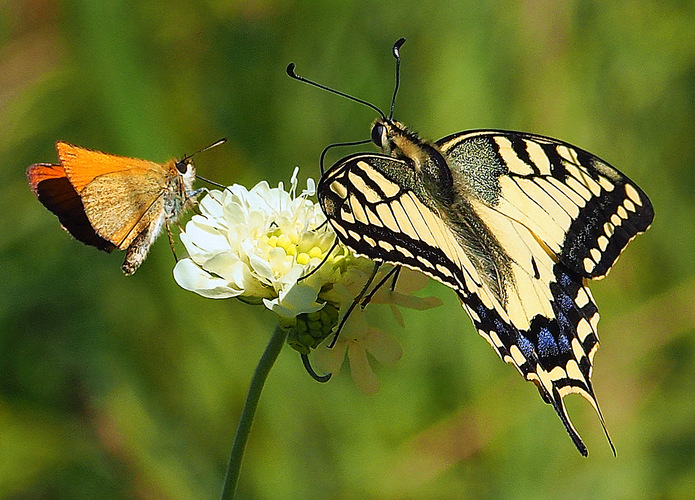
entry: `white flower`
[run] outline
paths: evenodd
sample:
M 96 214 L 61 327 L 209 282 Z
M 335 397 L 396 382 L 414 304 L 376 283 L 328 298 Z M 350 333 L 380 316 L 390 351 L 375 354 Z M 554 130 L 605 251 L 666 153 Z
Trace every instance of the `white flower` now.
M 307 188 L 296 197 L 298 168 L 294 170 L 289 193 L 281 186 L 271 189 L 265 180 L 249 190 L 237 184 L 222 191 L 212 191 L 199 204 L 200 215 L 193 216 L 180 236 L 190 256 L 178 262 L 174 270 L 174 276 L 179 285 L 186 289 L 210 298 L 238 297 L 253 303 L 263 303 L 281 317 L 290 318 L 299 314 L 317 311 L 324 306 L 316 300 L 322 287 L 339 279 L 342 262 L 348 254 L 344 247 L 338 247 L 326 264 L 304 281 L 297 280 L 319 265 L 332 246 L 335 236 L 329 227 L 319 206 L 307 198 L 315 193 L 315 185 L 312 179 L 307 180 Z

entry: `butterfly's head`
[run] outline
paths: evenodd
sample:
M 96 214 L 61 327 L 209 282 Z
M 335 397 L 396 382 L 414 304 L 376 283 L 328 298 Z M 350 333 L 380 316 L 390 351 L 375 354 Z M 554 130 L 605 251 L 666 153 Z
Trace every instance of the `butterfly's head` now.
M 395 157 L 411 156 L 414 154 L 413 147 L 421 142 L 417 134 L 407 129 L 401 122 L 388 118 L 379 118 L 374 122 L 371 132 L 371 139 L 373 143 L 381 149 L 383 153 Z
M 184 191 L 191 191 L 196 176 L 195 167 L 190 157 L 185 157 L 179 160 L 174 160 L 174 164 L 178 175 L 177 177 L 183 181 Z
M 373 124 L 371 132 L 371 141 L 386 154 L 390 154 L 395 150 L 400 149 L 398 146 L 398 137 L 403 137 L 408 133 L 404 125 L 394 120 L 387 118 L 379 118 Z
M 185 157 L 176 161 L 175 164 L 177 170 L 181 175 L 185 176 L 190 174 L 191 172 L 195 173 L 195 168 L 192 161 L 189 157 Z

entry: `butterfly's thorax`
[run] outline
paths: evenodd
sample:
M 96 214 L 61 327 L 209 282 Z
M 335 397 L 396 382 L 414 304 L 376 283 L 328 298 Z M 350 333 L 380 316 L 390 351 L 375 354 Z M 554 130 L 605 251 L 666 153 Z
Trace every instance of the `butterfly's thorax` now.
M 191 161 L 183 162 L 178 162 L 175 160 L 171 160 L 166 165 L 170 173 L 168 179 L 164 194 L 165 200 L 165 210 L 166 218 L 171 221 L 176 220 L 179 215 L 189 201 L 193 188 L 193 184 L 195 180 L 195 167 Z
M 191 162 L 183 162 L 172 159 L 160 166 L 164 172 L 163 176 L 152 170 L 153 180 L 161 186 L 160 195 L 153 200 L 150 207 L 144 207 L 145 214 L 151 210 L 158 215 L 150 219 L 144 215 L 134 229 L 138 235 L 128 246 L 125 260 L 122 269 L 128 275 L 133 273 L 145 259 L 150 247 L 165 226 L 176 221 L 183 210 L 191 203 L 189 194 L 192 190 L 192 186 L 195 179 L 195 168 Z M 142 228 L 137 227 L 142 223 Z
M 424 190 L 414 191 L 421 201 L 441 217 L 456 236 L 461 246 L 465 248 L 478 272 L 487 285 L 494 293 L 500 304 L 505 305 L 508 293 L 507 287 L 512 286 L 509 265 L 509 257 L 488 227 L 476 213 L 474 206 L 476 197 L 466 177 L 467 173 L 452 167 L 448 157 L 433 143 L 422 138 L 399 122 L 385 119 L 375 121 L 372 136 L 384 152 L 407 163 L 419 179 Z M 381 132 L 380 137 L 375 137 L 374 131 Z
M 380 119 L 374 124 L 373 131 L 381 125 L 381 138 L 378 144 L 384 153 L 408 162 L 420 178 L 429 195 L 440 205 L 449 205 L 453 200 L 454 191 L 452 175 L 446 159 L 437 146 L 430 142 L 422 139 L 414 132 L 406 128 L 402 123 L 388 119 Z

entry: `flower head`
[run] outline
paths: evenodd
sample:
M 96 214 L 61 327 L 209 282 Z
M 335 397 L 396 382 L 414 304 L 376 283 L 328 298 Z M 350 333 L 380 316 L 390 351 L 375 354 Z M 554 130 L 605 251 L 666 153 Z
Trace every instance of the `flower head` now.
M 223 191 L 212 191 L 199 204 L 200 215 L 195 215 L 180 236 L 190 256 L 178 262 L 174 270 L 175 280 L 184 288 L 210 298 L 238 297 L 250 303 L 262 303 L 283 318 L 291 318 L 303 313 L 316 312 L 324 306 L 316 300 L 322 287 L 337 280 L 349 254 L 345 247 L 339 247 L 317 271 L 305 280 L 298 280 L 317 267 L 331 250 L 335 237 L 326 223 L 319 206 L 308 199 L 315 191 L 313 180 L 309 179 L 305 190 L 296 196 L 298 168 L 294 170 L 289 193 L 281 185 L 272 189 L 265 180 L 249 190 L 239 185 L 233 185 Z

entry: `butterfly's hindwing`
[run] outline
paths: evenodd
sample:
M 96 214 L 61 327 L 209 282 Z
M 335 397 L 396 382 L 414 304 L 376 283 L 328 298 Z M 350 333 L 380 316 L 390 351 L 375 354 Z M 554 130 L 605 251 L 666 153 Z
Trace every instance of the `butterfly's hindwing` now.
M 551 303 L 553 316 L 535 315 L 524 330 L 519 330 L 501 316 L 498 310 L 492 310 L 484 306 L 476 294 L 459 294 L 464 306 L 479 332 L 490 344 L 503 360 L 514 365 L 525 379 L 535 383 L 543 400 L 553 406 L 578 449 L 584 455 L 588 454 L 586 448 L 571 422 L 563 401 L 564 396 L 573 392 L 582 394 L 595 408 L 603 426 L 603 421 L 590 380 L 593 356 L 598 346 L 598 340 L 595 328 L 598 321 L 598 312 L 589 292 L 575 275 L 559 262 L 555 269 L 557 282 L 550 283 L 550 287 L 555 298 Z

